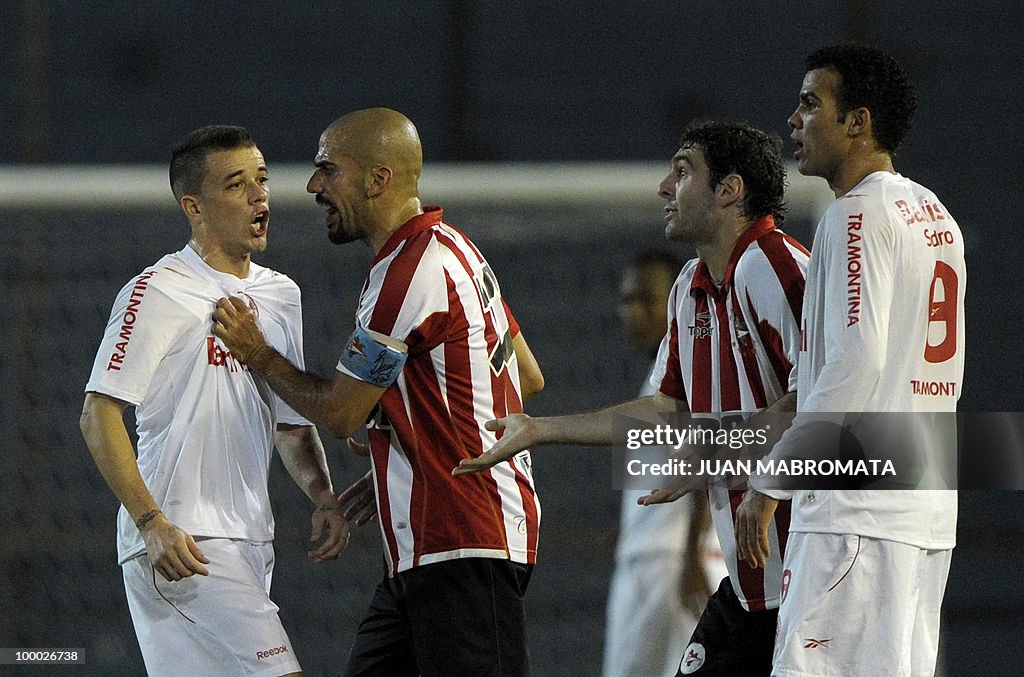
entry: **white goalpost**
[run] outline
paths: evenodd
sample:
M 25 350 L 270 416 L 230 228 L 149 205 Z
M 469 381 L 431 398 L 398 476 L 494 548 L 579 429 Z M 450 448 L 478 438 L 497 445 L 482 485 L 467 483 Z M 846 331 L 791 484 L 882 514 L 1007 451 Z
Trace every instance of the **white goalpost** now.
M 666 162 L 635 161 L 627 162 L 532 163 L 427 163 L 420 184 L 421 194 L 431 202 L 442 204 L 471 204 L 507 207 L 518 205 L 657 206 L 660 201 L 655 192 L 668 167 Z M 100 209 L 173 207 L 166 167 L 154 165 L 82 165 L 54 166 L 0 166 L 0 209 Z M 833 197 L 823 180 L 802 177 L 791 163 L 788 168 L 787 200 L 792 217 L 814 222 Z M 312 199 L 304 190 L 313 167 L 303 164 L 273 164 L 271 168 L 273 199 L 276 205 L 312 205 Z

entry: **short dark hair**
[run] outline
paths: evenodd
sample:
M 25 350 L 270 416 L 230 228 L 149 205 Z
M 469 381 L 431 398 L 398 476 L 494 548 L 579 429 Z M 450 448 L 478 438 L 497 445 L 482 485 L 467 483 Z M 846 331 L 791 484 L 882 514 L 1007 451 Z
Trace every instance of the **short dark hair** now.
M 206 157 L 213 152 L 253 146 L 257 144 L 244 127 L 224 125 L 211 125 L 194 131 L 185 136 L 173 147 L 169 173 L 171 189 L 176 199 L 180 201 L 184 195 L 199 193 L 206 175 Z
M 841 77 L 836 95 L 837 103 L 843 116 L 851 110 L 863 107 L 871 112 L 873 135 L 879 146 L 894 155 L 907 134 L 917 107 L 916 92 L 905 70 L 892 55 L 878 47 L 855 43 L 844 43 L 818 49 L 805 58 L 806 71 L 830 68 L 835 70 Z
M 756 219 L 771 214 L 779 224 L 784 221 L 786 210 L 784 196 L 786 175 L 782 157 L 782 139 L 776 134 L 762 131 L 747 124 L 708 120 L 691 123 L 681 137 L 680 146 L 684 148 L 697 146 L 701 150 L 710 173 L 710 187 L 715 188 L 725 176 L 735 173 L 743 178 L 746 195 L 742 204 L 743 214 L 750 219 Z

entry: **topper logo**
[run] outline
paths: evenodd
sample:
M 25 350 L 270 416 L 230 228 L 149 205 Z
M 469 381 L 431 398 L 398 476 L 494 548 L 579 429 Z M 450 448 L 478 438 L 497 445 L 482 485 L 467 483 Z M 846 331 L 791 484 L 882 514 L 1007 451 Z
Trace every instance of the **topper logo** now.
M 689 333 L 696 340 L 707 339 L 712 334 L 711 317 L 710 312 L 698 312 L 695 316 L 695 324 L 689 327 Z

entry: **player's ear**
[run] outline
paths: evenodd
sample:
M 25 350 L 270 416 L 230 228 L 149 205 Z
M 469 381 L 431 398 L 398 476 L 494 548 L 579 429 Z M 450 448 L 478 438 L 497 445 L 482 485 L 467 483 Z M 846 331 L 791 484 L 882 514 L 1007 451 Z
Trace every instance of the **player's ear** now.
M 865 107 L 861 107 L 847 111 L 844 122 L 847 126 L 848 136 L 859 136 L 871 132 L 871 117 L 870 110 Z
M 179 202 L 179 203 L 186 216 L 190 221 L 202 218 L 202 207 L 200 201 L 195 196 L 189 195 L 184 195 Z
M 743 197 L 745 185 L 742 178 L 739 174 L 733 173 L 726 176 L 721 180 L 716 188 L 716 198 L 722 206 L 728 206 L 734 204 Z
M 385 165 L 381 165 L 372 169 L 367 179 L 367 193 L 368 197 L 375 197 L 383 193 L 390 183 L 393 173 L 391 168 Z

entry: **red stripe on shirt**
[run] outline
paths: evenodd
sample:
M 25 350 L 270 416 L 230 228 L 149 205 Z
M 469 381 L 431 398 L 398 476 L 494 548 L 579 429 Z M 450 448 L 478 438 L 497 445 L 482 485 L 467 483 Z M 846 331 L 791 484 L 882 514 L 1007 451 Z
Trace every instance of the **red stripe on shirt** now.
M 728 303 L 724 298 L 714 304 L 718 328 L 719 386 L 720 407 L 719 411 L 737 411 L 742 410 L 738 372 L 735 356 L 732 349 L 732 324 L 729 317 L 728 308 Z M 713 376 L 711 372 L 704 373 L 695 369 L 694 380 L 706 377 L 710 382 Z
M 773 517 L 776 534 L 779 545 L 779 558 L 783 559 L 787 547 L 791 517 L 791 510 L 792 502 L 788 500 L 779 501 Z M 781 593 L 781 589 L 778 591 L 769 591 Z
M 739 350 L 750 393 L 753 398 L 755 407 L 760 410 L 769 404 L 762 379 L 756 352 L 750 333 L 749 327 L 747 327 L 745 336 L 738 333 L 736 339 L 739 345 Z M 732 303 L 733 316 L 741 322 L 745 322 L 736 291 L 734 288 L 730 293 L 730 299 Z M 751 306 L 751 316 L 756 317 Z
M 766 257 L 773 269 L 785 294 L 797 326 L 801 325 L 802 310 L 805 282 L 804 276 L 793 255 L 785 243 L 789 241 L 801 250 L 806 251 L 794 240 L 776 231 L 758 240 L 758 246 L 763 250 Z
M 767 352 L 770 363 L 781 390 L 785 392 L 789 390 L 789 378 L 793 366 L 787 356 L 782 338 L 778 330 L 765 320 L 760 320 L 756 327 L 761 342 Z
M 381 333 L 390 335 L 400 312 L 413 277 L 418 267 L 424 250 L 435 240 L 430 232 L 426 231 L 411 238 L 404 243 L 403 248 L 388 265 L 381 288 L 389 290 L 393 293 L 378 296 L 370 321 L 370 328 Z M 392 290 L 403 290 L 402 294 L 396 294 Z M 406 337 L 395 337 L 401 340 Z
M 692 371 L 691 388 L 692 392 L 691 411 L 696 412 L 712 412 L 712 396 L 713 374 L 711 336 L 701 338 L 695 337 L 693 342 L 692 357 Z M 703 313 L 710 314 L 707 296 L 699 295 L 696 300 L 695 307 L 695 318 Z M 708 319 L 709 326 L 712 321 Z

